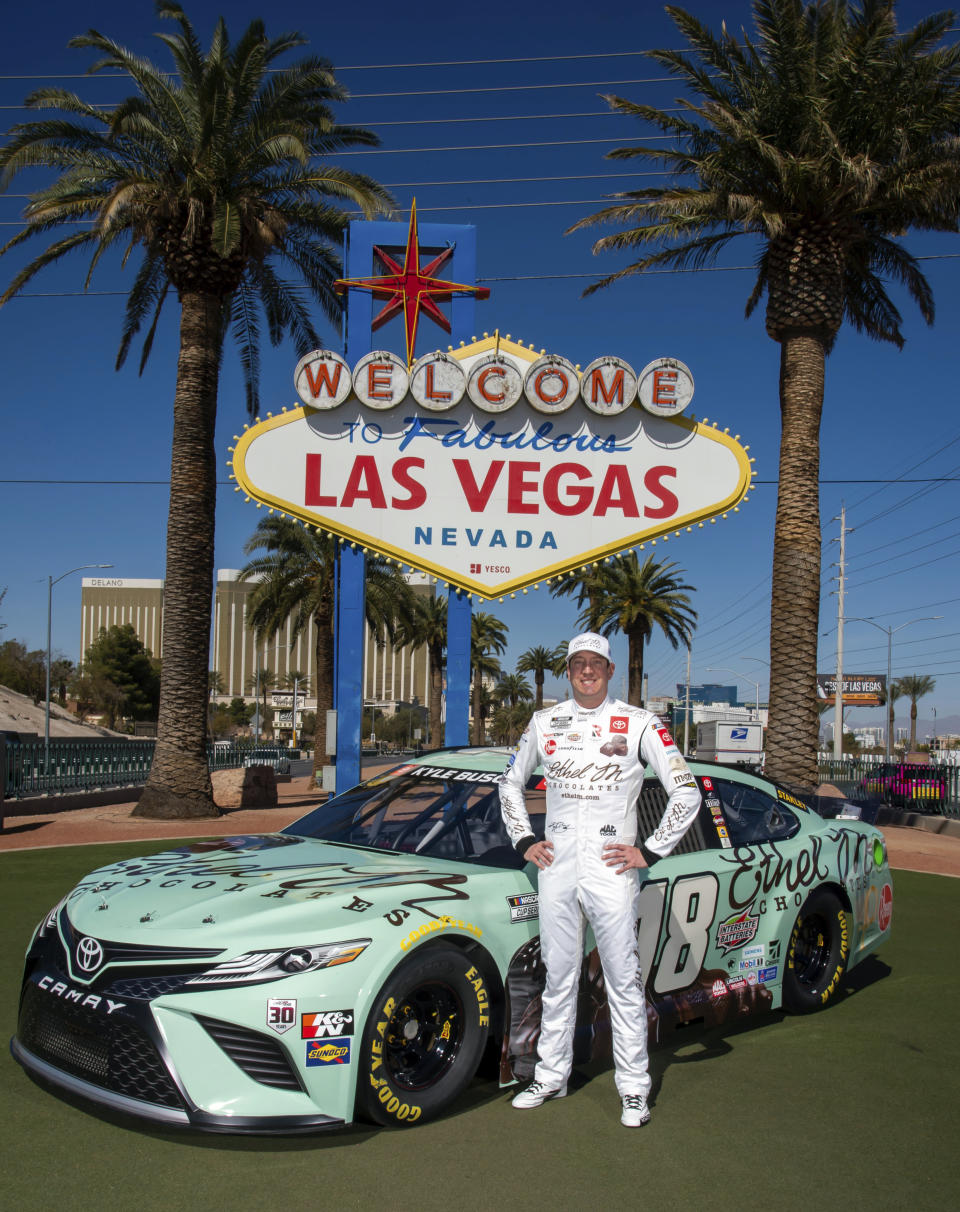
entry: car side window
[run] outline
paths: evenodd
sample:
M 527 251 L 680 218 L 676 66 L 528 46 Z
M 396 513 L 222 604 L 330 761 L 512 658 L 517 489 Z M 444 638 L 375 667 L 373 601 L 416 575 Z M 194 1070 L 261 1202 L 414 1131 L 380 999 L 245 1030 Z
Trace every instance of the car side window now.
M 723 815 L 726 820 L 731 842 L 734 846 L 786 839 L 794 835 L 799 828 L 799 821 L 792 811 L 775 798 L 758 787 L 725 779 L 712 777 L 713 786 L 721 801 Z
M 660 823 L 667 804 L 668 794 L 657 778 L 646 778 L 643 783 L 637 804 L 638 816 L 638 843 L 655 832 Z M 719 848 L 721 843 L 709 814 L 702 802 L 697 817 L 671 853 L 675 855 L 687 854 Z

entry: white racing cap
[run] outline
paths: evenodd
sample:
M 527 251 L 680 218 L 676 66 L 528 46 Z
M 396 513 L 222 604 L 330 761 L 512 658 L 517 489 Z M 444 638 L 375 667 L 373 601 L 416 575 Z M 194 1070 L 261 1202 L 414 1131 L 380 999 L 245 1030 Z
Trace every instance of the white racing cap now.
M 580 652 L 589 652 L 603 657 L 606 661 L 612 662 L 609 642 L 606 637 L 592 632 L 586 632 L 576 636 L 569 641 L 566 660 L 568 664 L 572 656 Z

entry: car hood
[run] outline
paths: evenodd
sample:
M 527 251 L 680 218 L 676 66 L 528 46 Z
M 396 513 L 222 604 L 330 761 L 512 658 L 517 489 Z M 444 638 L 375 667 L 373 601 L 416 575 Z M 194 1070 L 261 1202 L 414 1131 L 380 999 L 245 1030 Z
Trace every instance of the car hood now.
M 427 917 L 467 918 L 471 883 L 491 870 L 454 862 L 372 850 L 283 834 L 225 838 L 195 843 L 145 858 L 126 859 L 94 871 L 67 897 L 67 911 L 74 930 L 103 939 L 144 943 L 173 941 L 183 932 L 195 946 L 226 946 L 240 933 L 245 947 L 269 941 L 275 943 L 281 930 L 284 941 L 308 943 L 323 941 L 323 930 L 336 926 L 338 934 L 366 934 L 385 917 L 393 926 Z

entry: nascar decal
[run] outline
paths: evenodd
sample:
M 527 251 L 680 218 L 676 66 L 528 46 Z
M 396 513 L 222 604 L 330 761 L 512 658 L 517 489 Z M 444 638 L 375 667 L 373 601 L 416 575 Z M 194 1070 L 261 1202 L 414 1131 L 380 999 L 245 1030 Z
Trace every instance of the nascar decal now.
M 325 1012 L 305 1013 L 301 1016 L 301 1039 L 320 1039 L 330 1037 L 354 1035 L 354 1010 L 334 1010 Z
M 348 1036 L 321 1042 L 311 1040 L 307 1042 L 305 1062 L 308 1067 L 320 1067 L 349 1064 L 351 1059 L 351 1040 Z
M 297 1006 L 297 999 L 286 999 L 273 998 L 268 999 L 266 1020 L 267 1026 L 278 1034 L 282 1034 L 291 1029 L 296 1024 Z
M 538 893 L 533 893 L 510 896 L 506 898 L 509 908 L 511 922 L 515 922 L 539 918 Z M 554 822 L 555 826 L 561 822 Z

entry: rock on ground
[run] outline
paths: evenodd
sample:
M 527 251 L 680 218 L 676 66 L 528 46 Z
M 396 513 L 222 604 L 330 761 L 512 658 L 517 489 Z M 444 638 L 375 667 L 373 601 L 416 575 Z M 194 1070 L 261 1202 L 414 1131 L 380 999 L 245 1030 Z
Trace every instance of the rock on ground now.
M 215 803 L 220 808 L 265 808 L 278 806 L 276 775 L 272 767 L 260 765 L 241 769 L 214 770 L 211 775 Z

